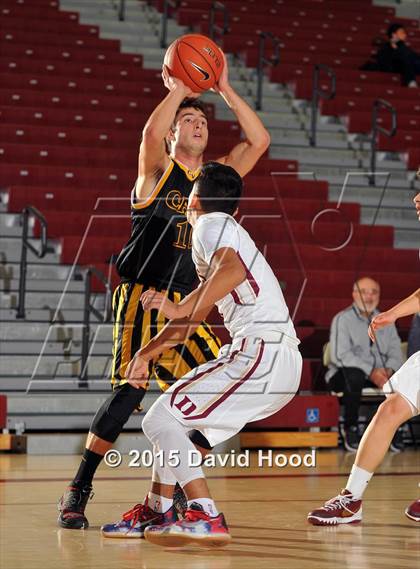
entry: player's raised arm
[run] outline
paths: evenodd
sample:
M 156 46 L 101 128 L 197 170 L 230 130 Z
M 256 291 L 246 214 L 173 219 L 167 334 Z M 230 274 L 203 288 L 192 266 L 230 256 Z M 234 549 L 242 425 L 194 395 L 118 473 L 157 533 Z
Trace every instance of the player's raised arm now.
M 167 152 L 165 141 L 175 118 L 178 107 L 185 98 L 199 96 L 194 93 L 180 80 L 170 76 L 164 66 L 162 76 L 165 85 L 168 89 L 169 93 L 155 109 L 150 116 L 144 127 L 140 146 L 138 162 L 138 177 L 136 185 L 136 199 L 143 200 L 148 198 L 153 190 L 156 181 L 169 165 L 170 159 Z
M 237 117 L 239 123 L 245 135 L 245 140 L 240 143 L 233 148 L 228 155 L 222 157 L 216 160 L 223 164 L 231 166 L 243 177 L 253 168 L 260 157 L 266 151 L 270 144 L 270 135 L 255 112 L 235 91 L 228 82 L 228 64 L 224 55 L 224 67 L 220 78 L 214 90 L 220 94 Z
M 393 323 L 399 318 L 417 313 L 420 309 L 420 287 L 408 297 L 387 311 L 379 314 L 372 320 L 368 330 L 368 334 L 372 341 L 375 341 L 375 331 Z

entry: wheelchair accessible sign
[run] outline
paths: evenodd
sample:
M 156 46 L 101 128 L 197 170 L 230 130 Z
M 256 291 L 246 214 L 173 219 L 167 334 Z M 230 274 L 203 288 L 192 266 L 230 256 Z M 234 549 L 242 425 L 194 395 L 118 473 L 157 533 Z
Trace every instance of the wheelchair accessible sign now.
M 320 418 L 320 413 L 319 408 L 307 408 L 306 411 L 306 423 L 310 424 L 314 424 L 319 422 Z

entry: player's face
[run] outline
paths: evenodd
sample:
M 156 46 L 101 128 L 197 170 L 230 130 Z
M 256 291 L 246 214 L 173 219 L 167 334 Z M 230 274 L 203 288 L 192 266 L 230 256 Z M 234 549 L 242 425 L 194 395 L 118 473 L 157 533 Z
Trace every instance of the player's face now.
M 376 309 L 379 303 L 380 295 L 380 288 L 378 284 L 374 280 L 367 278 L 363 278 L 358 281 L 353 290 L 353 299 L 358 308 L 362 311 L 371 312 Z
M 420 222 L 420 193 L 418 193 L 413 200 L 415 205 L 417 214 L 419 220 Z
M 175 128 L 173 132 L 175 147 L 179 147 L 200 156 L 204 151 L 207 145 L 208 139 L 208 129 L 207 120 L 203 113 L 199 109 L 187 108 L 181 111 L 177 118 Z

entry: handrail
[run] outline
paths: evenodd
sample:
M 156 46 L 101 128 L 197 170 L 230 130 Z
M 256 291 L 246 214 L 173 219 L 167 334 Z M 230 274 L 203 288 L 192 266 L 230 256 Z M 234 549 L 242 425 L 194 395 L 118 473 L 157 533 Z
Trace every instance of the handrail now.
M 124 21 L 125 19 L 125 12 L 126 4 L 125 0 L 119 0 L 118 15 L 119 22 L 120 21 Z
M 279 38 L 270 32 L 259 32 L 259 44 L 257 70 L 257 96 L 255 106 L 256 110 L 262 110 L 263 83 L 264 75 L 264 65 L 277 66 L 280 60 L 280 42 Z M 265 52 L 265 43 L 266 39 L 270 39 L 274 46 L 274 53 L 270 58 L 266 58 L 264 54 Z
M 214 42 L 216 31 L 219 36 L 224 36 L 229 30 L 229 22 L 230 16 L 227 7 L 223 3 L 218 1 L 214 1 L 210 9 L 210 13 L 209 36 Z M 223 12 L 223 25 L 222 27 L 216 24 L 215 20 L 217 11 Z
M 79 379 L 84 382 L 88 380 L 88 365 L 87 365 L 89 353 L 90 331 L 90 315 L 92 314 L 100 321 L 105 323 L 110 321 L 111 317 L 111 294 L 110 273 L 107 279 L 104 274 L 93 266 L 89 266 L 85 272 L 84 308 L 83 321 L 82 341 L 81 364 Z M 91 304 L 91 280 L 92 274 L 104 284 L 106 292 L 105 295 L 105 304 L 103 313 Z
M 177 8 L 180 2 L 179 0 L 164 0 L 163 5 L 163 9 L 161 25 L 160 47 L 166 49 L 167 47 L 167 23 L 169 15 L 169 7 Z
M 311 105 L 311 129 L 309 139 L 310 146 L 316 147 L 317 120 L 318 112 L 319 97 L 329 100 L 334 98 L 336 94 L 336 74 L 331 68 L 323 64 L 318 64 L 314 66 L 313 77 L 313 85 Z M 329 92 L 319 87 L 319 75 L 321 70 L 325 71 L 331 80 L 331 84 Z
M 125 19 L 125 15 L 126 1 L 124 0 L 112 0 L 112 8 L 117 11 L 118 19 L 120 21 L 124 21 Z
M 377 138 L 377 134 L 381 133 L 389 137 L 393 137 L 397 130 L 397 113 L 395 107 L 387 101 L 383 99 L 376 99 L 373 104 L 372 111 L 372 126 L 371 149 L 370 171 L 369 182 L 369 186 L 375 186 L 376 160 L 376 154 L 377 150 L 376 146 Z M 390 111 L 391 115 L 391 129 L 389 130 L 385 128 L 378 123 L 378 115 L 381 107 Z
M 17 309 L 16 318 L 25 318 L 25 299 L 26 287 L 27 265 L 27 251 L 28 247 L 38 258 L 44 257 L 47 251 L 47 222 L 45 218 L 39 210 L 33 206 L 25 206 L 22 211 L 22 244 L 20 264 L 19 285 L 18 305 Z M 39 220 L 41 227 L 41 246 L 40 250 L 33 246 L 28 239 L 28 228 L 30 215 L 32 215 Z

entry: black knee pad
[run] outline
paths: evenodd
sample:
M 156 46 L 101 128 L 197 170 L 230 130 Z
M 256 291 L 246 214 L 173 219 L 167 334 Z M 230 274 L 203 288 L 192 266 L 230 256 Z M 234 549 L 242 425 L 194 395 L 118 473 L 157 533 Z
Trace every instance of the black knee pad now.
M 137 389 L 128 384 L 125 384 L 121 387 L 116 389 L 108 399 L 102 405 L 95 415 L 90 430 L 94 434 L 104 440 L 111 442 L 115 442 L 122 430 L 125 424 L 133 412 L 140 404 L 146 392 L 143 388 Z
M 212 447 L 207 439 L 201 432 L 197 430 L 193 430 L 189 435 L 190 440 L 195 444 L 203 448 L 208 450 L 212 450 L 213 447 Z

